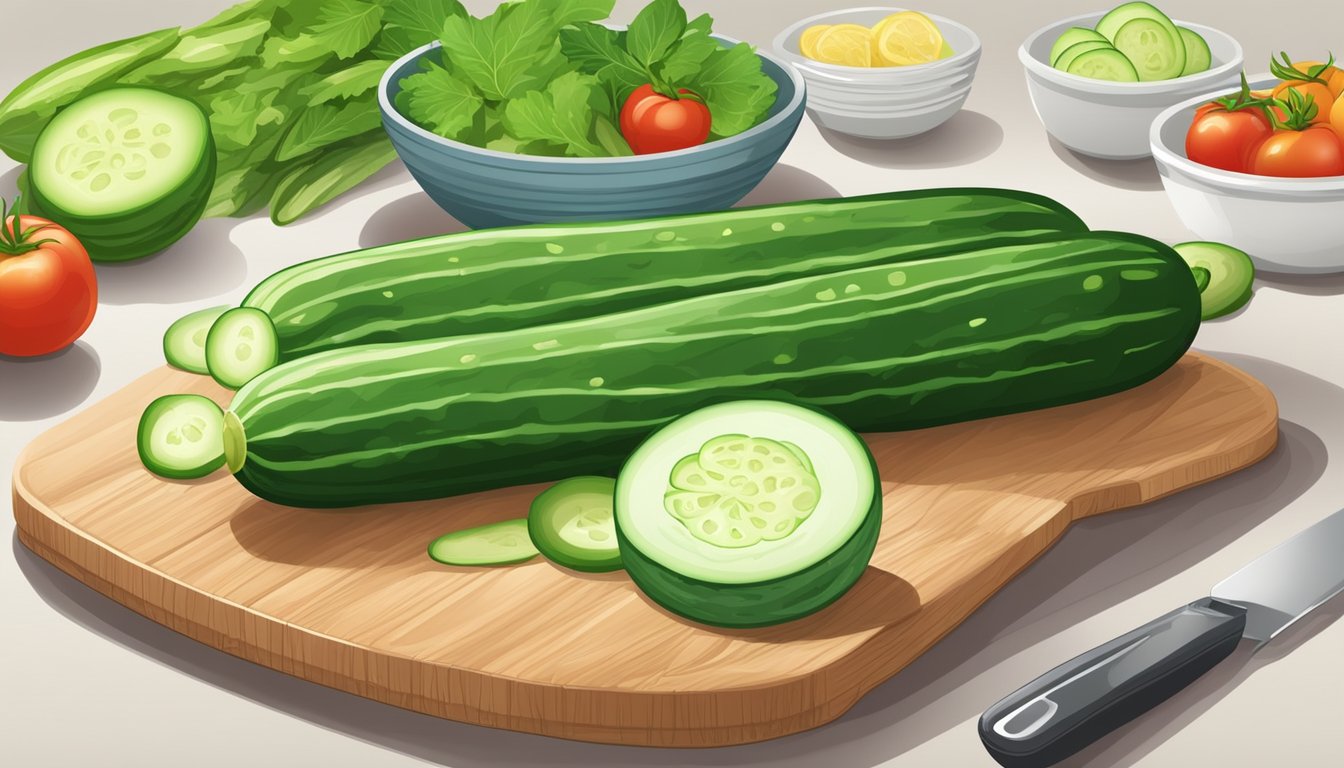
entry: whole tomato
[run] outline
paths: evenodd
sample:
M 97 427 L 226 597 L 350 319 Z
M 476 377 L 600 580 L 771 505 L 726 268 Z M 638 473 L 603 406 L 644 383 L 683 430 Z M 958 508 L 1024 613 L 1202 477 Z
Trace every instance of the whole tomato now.
M 1321 124 L 1315 124 L 1301 130 L 1279 130 L 1256 149 L 1250 165 L 1250 172 L 1259 175 L 1283 177 L 1303 177 L 1344 176 L 1344 141 L 1331 127 Z
M 1262 109 L 1253 106 L 1237 107 L 1218 102 L 1205 105 L 1198 110 L 1186 138 L 1186 149 L 1189 159 L 1207 166 L 1235 172 L 1246 172 L 1256 148 L 1274 132 L 1273 125 Z
M 621 133 L 635 154 L 649 154 L 683 149 L 703 144 L 709 136 L 711 123 L 710 111 L 699 96 L 687 89 L 678 89 L 679 98 L 672 98 L 657 92 L 652 85 L 646 84 L 637 88 L 625 101 L 620 114 Z
M 97 307 L 97 288 L 94 270 L 85 249 L 71 233 L 53 222 L 34 216 L 10 214 L 4 210 L 0 215 L 0 354 L 15 356 L 37 356 L 57 351 L 73 343 L 90 326 Z

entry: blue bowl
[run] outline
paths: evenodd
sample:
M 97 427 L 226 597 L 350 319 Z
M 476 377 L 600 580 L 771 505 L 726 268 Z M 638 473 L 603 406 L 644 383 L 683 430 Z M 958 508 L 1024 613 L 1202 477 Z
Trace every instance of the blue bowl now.
M 418 183 L 437 204 L 468 227 L 479 228 L 546 222 L 612 220 L 726 209 L 745 197 L 775 165 L 797 128 L 804 111 L 805 85 L 793 68 L 758 50 L 764 72 L 778 84 L 778 94 L 764 122 L 736 136 L 673 152 L 618 158 L 561 158 L 520 155 L 489 150 L 438 136 L 412 123 L 393 107 L 403 78 L 421 71 L 421 60 L 437 53 L 438 41 L 414 50 L 391 65 L 379 84 L 379 104 L 385 128 L 397 153 Z M 716 35 L 721 44 L 732 45 L 736 42 Z

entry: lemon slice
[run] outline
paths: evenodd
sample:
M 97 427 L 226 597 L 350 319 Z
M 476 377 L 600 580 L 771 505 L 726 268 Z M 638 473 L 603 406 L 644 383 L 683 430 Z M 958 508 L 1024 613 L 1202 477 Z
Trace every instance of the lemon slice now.
M 837 24 L 823 31 L 818 37 L 815 43 L 815 59 L 825 63 L 856 67 L 870 67 L 873 59 L 873 39 L 871 29 L 855 24 Z
M 803 31 L 799 41 L 799 47 L 801 52 L 806 58 L 817 59 L 816 47 L 816 42 L 823 32 L 831 28 L 831 25 L 826 25 L 814 25 Z
M 901 66 L 928 63 L 941 57 L 944 41 L 935 23 L 923 14 L 912 11 L 904 11 L 887 16 L 874 27 L 876 59 L 886 66 Z

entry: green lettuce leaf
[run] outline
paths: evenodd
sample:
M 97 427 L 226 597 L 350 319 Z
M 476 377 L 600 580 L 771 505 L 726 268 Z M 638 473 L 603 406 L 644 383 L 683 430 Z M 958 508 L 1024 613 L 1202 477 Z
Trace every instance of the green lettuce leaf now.
M 752 127 L 762 120 L 774 102 L 777 86 L 761 69 L 760 60 L 750 45 L 740 43 L 732 48 L 718 50 L 711 55 L 694 75 L 687 78 L 688 87 L 703 96 L 712 118 L 711 133 L 723 137 L 735 135 Z
M 545 3 L 533 1 L 501 6 L 491 15 L 483 19 L 469 17 L 454 17 L 447 19 L 442 32 L 443 48 L 451 69 L 469 80 L 489 100 L 513 99 L 554 73 L 538 70 L 544 64 L 555 67 L 554 48 L 555 25 Z
M 597 24 L 583 23 L 560 31 L 561 47 L 564 55 L 582 71 L 596 76 L 605 83 L 614 86 L 615 90 L 628 92 L 649 81 L 649 75 L 642 64 L 621 47 L 618 32 Z
M 477 114 L 482 109 L 483 99 L 471 84 L 463 81 L 444 68 L 430 61 L 425 71 L 405 78 L 402 83 L 404 100 L 398 99 L 398 105 L 417 124 L 447 138 L 460 138 L 465 131 L 472 127 Z
M 276 154 L 276 159 L 282 162 L 304 155 L 315 150 L 378 128 L 381 124 L 381 116 L 375 104 L 357 100 L 340 107 L 324 104 L 306 109 L 285 136 Z
M 596 77 L 578 72 L 567 72 L 549 83 L 544 91 L 532 91 L 507 103 L 503 113 L 503 124 L 510 135 L 521 140 L 540 140 L 563 146 L 568 154 L 580 157 L 597 157 L 607 155 L 590 136 L 594 123 L 593 101 L 602 97 L 600 86 Z
M 300 89 L 299 94 L 308 98 L 307 106 L 314 106 L 338 99 L 347 99 L 362 95 L 374 89 L 378 84 L 387 68 L 387 62 L 376 60 L 366 60 L 329 74 L 319 80 Z
M 653 0 L 630 22 L 625 41 L 627 50 L 632 57 L 646 66 L 650 66 L 661 59 L 674 44 L 681 38 L 687 22 L 686 14 L 677 0 Z

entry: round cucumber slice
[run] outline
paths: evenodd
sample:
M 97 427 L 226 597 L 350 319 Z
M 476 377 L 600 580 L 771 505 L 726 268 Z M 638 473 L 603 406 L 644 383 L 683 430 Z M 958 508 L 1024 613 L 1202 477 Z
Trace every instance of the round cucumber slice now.
M 1058 61 L 1062 53 L 1071 47 L 1079 43 L 1088 41 L 1109 43 L 1106 38 L 1094 30 L 1082 27 L 1072 27 L 1061 33 L 1052 46 L 1049 56 L 1049 61 L 1052 66 L 1058 66 Z
M 527 520 L 515 519 L 480 526 L 446 534 L 434 540 L 428 547 L 428 553 L 431 558 L 446 565 L 469 566 L 492 566 L 514 564 L 528 560 L 538 555 L 538 550 L 530 539 Z
M 1177 39 L 1179 34 L 1175 25 L 1166 14 L 1148 2 L 1128 2 L 1115 7 L 1099 20 L 1095 28 L 1097 32 L 1114 43 L 1119 30 L 1123 25 L 1135 19 L 1147 19 L 1155 22 L 1168 29 L 1170 35 L 1173 39 Z
M 1113 48 L 1089 50 L 1076 57 L 1070 64 L 1066 71 L 1071 74 L 1094 79 L 1118 82 L 1137 82 L 1139 78 L 1134 66 L 1126 56 Z
M 195 373 L 207 374 L 208 370 L 205 359 L 205 344 L 210 327 L 218 317 L 228 310 L 229 306 L 219 306 L 193 312 L 173 322 L 165 332 L 163 340 L 163 348 L 166 361 L 172 366 Z
M 1138 75 L 1140 81 L 1158 81 L 1179 77 L 1183 71 L 1186 63 L 1185 49 L 1180 35 L 1169 22 L 1165 25 L 1151 18 L 1136 18 L 1127 22 L 1118 29 L 1113 40 L 1114 47 L 1128 58 Z
M 209 373 L 220 385 L 237 390 L 257 375 L 278 364 L 278 343 L 275 329 L 268 315 L 260 310 L 248 307 L 230 309 L 219 316 L 210 327 L 205 344 L 205 361 Z
M 95 261 L 121 261 L 160 251 L 185 234 L 199 219 L 213 184 L 216 159 L 207 117 L 195 103 L 155 89 L 120 86 L 79 99 L 58 113 L 45 127 L 35 143 L 29 171 L 34 210 L 59 222 L 79 238 Z
M 210 399 L 197 395 L 166 395 L 153 400 L 143 413 L 138 427 L 137 448 L 143 464 L 151 472 L 164 477 L 182 479 L 203 477 L 224 465 L 223 434 L 223 410 Z
M 1251 298 L 1255 273 L 1254 266 L 1248 255 L 1241 250 L 1219 243 L 1198 241 L 1178 244 L 1172 247 L 1195 272 L 1197 286 L 1199 282 L 1198 270 L 1207 272 L 1206 286 L 1201 289 L 1201 320 L 1209 320 L 1229 314 L 1245 305 Z
M 1076 58 L 1087 52 L 1094 50 L 1114 50 L 1113 46 L 1105 39 L 1083 41 L 1076 44 L 1063 51 L 1054 66 L 1058 69 L 1066 71 Z
M 571 569 L 589 572 L 600 572 L 620 570 L 622 563 L 616 538 L 613 510 L 615 479 L 605 477 L 583 476 L 560 481 L 537 496 L 530 508 L 527 520 L 529 534 L 537 549 L 550 560 Z
M 1180 76 L 1195 74 L 1208 70 L 1212 63 L 1211 51 L 1206 41 L 1198 33 L 1183 27 L 1177 27 L 1186 55 L 1185 65 Z
M 881 519 L 881 492 L 876 466 L 865 444 L 847 427 L 819 411 L 773 401 L 740 401 L 707 407 L 670 423 L 646 440 L 625 463 L 615 486 L 615 522 L 620 551 L 627 573 L 650 599 L 677 614 L 712 625 L 738 627 L 773 625 L 811 614 L 842 596 L 862 574 L 874 549 Z

